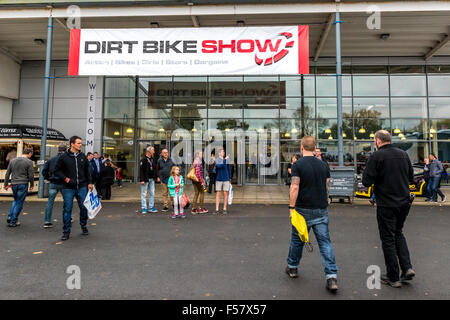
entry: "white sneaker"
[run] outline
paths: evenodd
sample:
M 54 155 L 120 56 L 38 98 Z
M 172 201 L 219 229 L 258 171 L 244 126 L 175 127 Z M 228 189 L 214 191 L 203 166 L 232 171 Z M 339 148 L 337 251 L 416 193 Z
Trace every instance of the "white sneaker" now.
M 440 201 L 445 202 L 446 202 L 446 196 L 444 194 L 444 198 Z

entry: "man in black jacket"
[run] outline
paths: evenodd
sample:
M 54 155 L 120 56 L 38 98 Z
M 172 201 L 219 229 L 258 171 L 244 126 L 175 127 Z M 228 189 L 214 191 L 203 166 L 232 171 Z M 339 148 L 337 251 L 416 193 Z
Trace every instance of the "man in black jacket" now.
M 71 226 L 71 218 L 74 198 L 76 198 L 80 209 L 80 223 L 83 235 L 88 235 L 88 230 L 86 226 L 88 217 L 86 208 L 83 204 L 87 194 L 87 189 L 91 190 L 93 187 L 92 182 L 92 178 L 89 172 L 88 161 L 85 155 L 81 151 L 82 143 L 82 139 L 77 136 L 70 137 L 70 148 L 58 158 L 55 168 L 55 176 L 56 176 L 63 181 L 62 195 L 64 200 L 63 211 L 63 235 L 61 240 L 68 240 L 70 236 Z
M 413 182 L 413 169 L 408 154 L 402 150 L 394 147 L 391 143 L 391 137 L 388 131 L 380 130 L 375 133 L 374 141 L 378 150 L 371 155 L 368 160 L 363 175 L 362 183 L 367 187 L 374 185 L 374 191 L 377 203 L 377 217 L 378 225 L 385 261 L 387 271 L 387 275 L 382 275 L 380 280 L 384 283 L 396 288 L 402 287 L 400 281 L 411 280 L 415 275 L 411 263 L 407 243 L 402 231 L 404 223 L 408 215 L 411 205 L 409 185 Z M 402 273 L 399 278 L 400 268 Z
M 44 228 L 49 228 L 53 227 L 52 220 L 52 213 L 53 209 L 54 201 L 58 192 L 62 193 L 63 181 L 55 175 L 55 169 L 57 161 L 62 154 L 68 149 L 65 143 L 61 143 L 58 147 L 58 154 L 48 160 L 45 164 L 43 169 L 42 174 L 46 180 L 50 181 L 49 191 L 49 195 L 46 207 L 45 216 Z
M 157 162 L 157 168 L 158 176 L 157 181 L 162 183 L 163 191 L 163 200 L 164 206 L 162 210 L 164 212 L 169 211 L 169 190 L 167 185 L 170 177 L 171 168 L 175 165 L 169 155 L 168 149 L 163 149 L 161 152 L 161 156 Z
M 147 214 L 147 190 L 149 190 L 149 212 L 154 213 L 158 212 L 154 207 L 155 180 L 157 176 L 157 164 L 154 158 L 155 151 L 153 146 L 148 146 L 146 149 L 146 153 L 140 161 L 139 176 L 141 187 L 141 200 L 142 214 Z

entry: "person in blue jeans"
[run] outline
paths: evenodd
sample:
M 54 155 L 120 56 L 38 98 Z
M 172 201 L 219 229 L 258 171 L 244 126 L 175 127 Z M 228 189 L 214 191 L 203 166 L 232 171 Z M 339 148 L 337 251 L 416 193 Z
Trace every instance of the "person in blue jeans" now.
M 436 203 L 438 202 L 438 194 L 441 198 L 442 202 L 446 202 L 446 197 L 439 188 L 439 184 L 441 179 L 442 173 L 444 170 L 442 164 L 436 157 L 433 153 L 430 153 L 429 158 L 429 164 L 426 164 L 424 170 L 429 172 L 429 180 L 427 186 L 427 197 L 426 201 L 430 201 Z
M 81 151 L 82 143 L 82 139 L 77 136 L 70 137 L 70 148 L 58 158 L 55 168 L 55 176 L 63 181 L 62 194 L 64 202 L 63 207 L 63 235 L 61 239 L 63 241 L 70 239 L 72 213 L 74 198 L 76 199 L 80 210 L 80 224 L 82 231 L 82 235 L 88 235 L 87 222 L 88 216 L 86 207 L 83 205 L 88 191 L 93 189 L 93 181 L 88 166 L 89 166 L 87 157 Z
M 294 213 L 294 209 L 305 218 L 308 230 L 312 229 L 316 237 L 320 252 L 326 280 L 326 287 L 330 292 L 334 293 L 338 291 L 337 278 L 337 274 L 338 268 L 335 261 L 334 252 L 329 233 L 328 225 L 329 221 L 328 214 L 328 188 L 330 176 L 330 170 L 327 164 L 313 155 L 316 147 L 314 136 L 304 136 L 301 141 L 301 152 L 303 157 L 296 161 L 292 166 L 292 172 L 290 192 L 290 218 Z M 292 225 L 291 239 L 287 263 L 286 272 L 290 278 L 297 278 L 297 268 L 301 261 L 304 244 L 300 239 L 296 228 Z
M 50 159 L 46 162 L 42 171 L 42 174 L 46 180 L 50 181 L 48 201 L 46 206 L 45 215 L 44 228 L 52 228 L 53 224 L 51 223 L 52 219 L 52 213 L 53 209 L 54 201 L 58 192 L 62 192 L 63 185 L 64 181 L 59 178 L 55 176 L 55 169 L 56 163 L 58 159 L 67 149 L 66 143 L 61 143 L 58 147 L 58 154 Z
M 11 160 L 8 166 L 4 181 L 4 189 L 8 190 L 11 175 L 11 184 L 14 200 L 12 203 L 7 219 L 8 227 L 16 227 L 20 225 L 18 218 L 23 206 L 26 197 L 28 193 L 28 184 L 31 192 L 34 185 L 34 169 L 33 164 L 30 158 L 32 155 L 32 149 L 28 148 L 25 148 L 22 155 Z
M 147 214 L 147 190 L 149 190 L 149 212 L 154 213 L 158 212 L 154 206 L 155 180 L 157 176 L 157 165 L 154 156 L 155 151 L 153 146 L 148 146 L 146 149 L 146 153 L 140 161 L 139 175 L 141 195 L 141 202 L 142 214 Z

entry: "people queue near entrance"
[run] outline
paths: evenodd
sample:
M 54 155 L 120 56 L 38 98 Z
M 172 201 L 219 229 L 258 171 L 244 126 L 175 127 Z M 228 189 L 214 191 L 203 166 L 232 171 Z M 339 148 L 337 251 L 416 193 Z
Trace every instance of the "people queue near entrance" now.
M 377 149 L 369 158 L 363 173 L 362 183 L 366 186 L 374 186 L 377 204 L 377 224 L 386 266 L 386 273 L 381 276 L 381 282 L 395 288 L 401 288 L 402 282 L 411 281 L 415 276 L 406 239 L 402 231 L 414 198 L 410 193 L 409 186 L 414 180 L 414 172 L 408 153 L 393 146 L 390 133 L 382 129 L 375 133 L 374 141 Z M 83 140 L 77 136 L 70 137 L 68 149 L 64 144 L 58 145 L 58 154 L 47 161 L 42 172 L 45 178 L 50 181 L 50 190 L 45 215 L 45 228 L 51 227 L 51 219 L 54 199 L 59 191 L 63 196 L 63 233 L 61 240 L 69 240 L 72 227 L 72 211 L 75 198 L 80 210 L 80 223 L 82 235 L 88 235 L 87 223 L 88 215 L 84 203 L 88 190 L 92 190 L 95 184 L 99 186 L 103 198 L 109 199 L 115 176 L 114 165 L 105 153 L 101 159 L 97 153 L 85 155 L 81 150 Z M 306 136 L 301 139 L 301 157 L 292 157 L 288 170 L 290 181 L 289 217 L 298 214 L 304 218 L 307 230 L 312 229 L 316 237 L 324 269 L 327 289 L 334 293 L 338 290 L 337 274 L 338 270 L 329 230 L 328 201 L 328 193 L 330 186 L 330 169 L 326 161 L 322 160 L 320 149 L 316 148 L 315 137 Z M 196 152 L 187 177 L 182 177 L 180 168 L 170 159 L 167 148 L 162 150 L 160 158 L 156 161 L 154 146 L 148 146 L 139 164 L 139 173 L 142 214 L 158 212 L 155 207 L 155 181 L 163 184 L 163 211 L 168 211 L 173 206 L 172 218 L 185 218 L 186 197 L 184 190 L 186 178 L 192 180 L 195 192 L 191 213 L 200 214 L 209 212 L 203 207 L 206 188 L 203 169 L 205 167 L 202 152 Z M 31 159 L 33 150 L 26 148 L 21 156 L 10 161 L 5 178 L 4 188 L 9 189 L 10 176 L 14 198 L 8 215 L 7 222 L 9 227 L 16 227 L 20 225 L 18 219 L 28 192 L 34 189 L 34 171 Z M 231 168 L 224 149 L 220 149 L 216 159 L 214 152 L 208 165 L 208 179 L 215 181 L 216 207 L 214 213 L 220 213 L 220 195 L 223 194 L 223 214 L 227 214 L 227 200 L 231 186 Z M 292 224 L 291 239 L 285 271 L 290 278 L 298 278 L 298 269 L 305 244 L 300 237 L 297 228 Z M 440 191 L 438 185 L 443 168 L 441 162 L 431 153 L 424 169 L 429 186 L 428 201 L 436 201 L 439 194 L 445 202 L 445 196 Z M 147 192 L 150 196 L 147 203 Z

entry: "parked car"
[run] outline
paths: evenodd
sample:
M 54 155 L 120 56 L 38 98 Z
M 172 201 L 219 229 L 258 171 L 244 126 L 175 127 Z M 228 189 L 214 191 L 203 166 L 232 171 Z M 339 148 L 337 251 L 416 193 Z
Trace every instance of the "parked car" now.
M 424 170 L 422 165 L 413 165 L 414 173 L 414 183 L 409 186 L 411 192 L 417 196 L 421 196 L 425 197 L 427 193 L 425 184 L 426 184 L 424 177 Z M 362 176 L 360 173 L 357 177 L 357 188 L 355 194 L 358 197 L 366 198 L 370 198 L 373 192 L 373 186 L 365 187 L 362 183 Z

